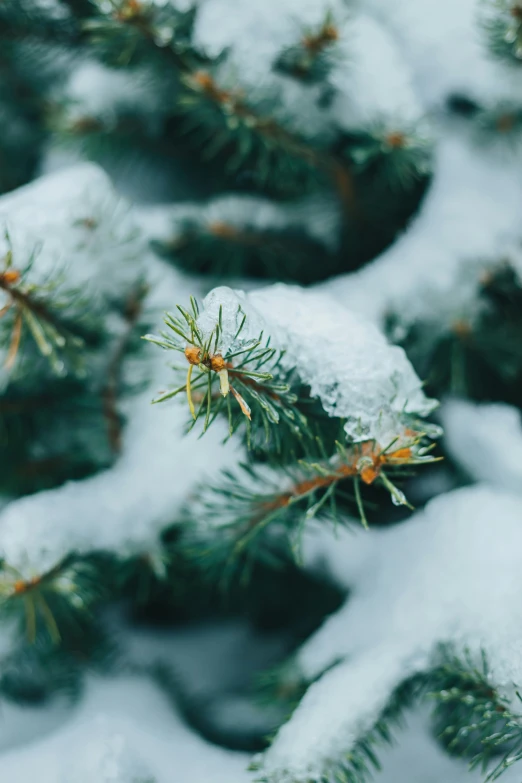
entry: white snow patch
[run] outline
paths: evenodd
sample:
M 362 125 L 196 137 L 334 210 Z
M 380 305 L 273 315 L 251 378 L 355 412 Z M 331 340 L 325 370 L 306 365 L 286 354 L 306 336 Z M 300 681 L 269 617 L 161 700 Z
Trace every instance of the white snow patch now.
M 522 424 L 520 410 L 505 404 L 477 404 L 464 400 L 453 399 L 445 402 L 440 411 L 446 435 L 445 442 L 450 455 L 477 481 L 481 481 L 522 494 Z
M 509 67 L 491 57 L 487 51 L 486 38 L 479 24 L 481 5 L 478 0 L 417 0 L 413 3 L 409 0 L 397 0 L 391 4 L 388 0 L 369 0 L 366 9 L 375 14 L 393 35 L 411 69 L 419 98 L 428 109 L 441 104 L 452 94 L 464 95 L 481 103 L 496 102 L 506 100 L 522 101 L 522 86 L 517 69 Z
M 440 141 L 436 154 L 434 180 L 418 215 L 403 235 L 377 259 L 360 270 L 325 283 L 323 287 L 346 306 L 381 325 L 387 312 L 397 313 L 406 325 L 418 320 L 451 321 L 461 317 L 475 307 L 480 274 L 500 261 L 521 243 L 520 212 L 522 208 L 522 179 L 518 175 L 521 157 L 514 154 L 510 159 L 501 159 L 485 149 L 477 150 L 464 139 L 448 137 Z
M 405 66 L 399 48 L 381 23 L 365 14 L 354 14 L 354 10 L 341 0 L 312 0 L 302 1 L 287 0 L 283 6 L 273 1 L 255 4 L 232 0 L 207 0 L 199 8 L 196 18 L 194 35 L 196 44 L 214 57 L 225 49 L 230 53 L 220 71 L 220 78 L 226 86 L 242 84 L 250 97 L 271 96 L 280 107 L 276 112 L 277 116 L 295 130 L 310 136 L 333 133 L 338 125 L 349 128 L 390 115 L 397 120 L 410 121 L 419 117 L 421 110 L 412 88 L 410 73 Z M 308 85 L 274 70 L 274 63 L 285 50 L 299 43 L 305 33 L 319 30 L 329 12 L 340 36 L 331 51 L 332 66 L 327 82 L 336 92 L 331 106 L 327 108 L 321 100 L 324 85 Z
M 127 676 L 112 680 L 91 678 L 84 699 L 67 724 L 48 737 L 0 755 L 0 773 L 2 779 L 25 783 L 98 783 L 158 783 L 172 783 L 173 779 L 195 783 L 207 783 L 210 775 L 213 783 L 247 783 L 251 778 L 245 770 L 248 760 L 246 755 L 225 750 L 209 744 L 191 731 L 174 711 L 166 699 L 152 683 L 135 677 Z
M 24 270 L 36 252 L 36 261 L 31 270 L 31 280 L 37 282 L 57 273 L 63 275 L 69 285 L 81 287 L 86 296 L 122 297 L 139 274 L 145 247 L 128 204 L 117 195 L 109 179 L 100 167 L 89 163 L 83 163 L 41 178 L 0 198 L 0 258 L 8 251 L 8 243 L 4 235 L 8 231 L 13 250 L 13 268 Z
M 194 433 L 185 437 L 184 430 L 187 419 L 186 403 L 180 400 L 152 407 L 151 399 L 169 375 L 164 355 L 151 347 L 146 388 L 128 402 L 125 411 L 127 416 L 122 455 L 112 468 L 80 481 L 71 481 L 58 488 L 27 496 L 12 502 L 0 513 L 0 554 L 7 562 L 27 576 L 44 573 L 70 552 L 86 553 L 95 549 L 115 551 L 123 555 L 139 551 L 155 551 L 159 532 L 166 526 L 176 521 L 176 515 L 192 487 L 205 476 L 215 473 L 230 459 L 237 458 L 236 443 L 224 448 L 225 425 L 218 422 L 206 436 L 204 449 Z M 186 285 L 175 271 L 151 258 L 148 265 L 152 294 L 147 304 L 158 322 L 162 312 L 189 297 Z
M 386 28 L 370 16 L 362 14 L 353 19 L 340 45 L 343 51 L 338 64 L 332 71 L 330 82 L 336 91 L 332 112 L 333 118 L 342 128 L 359 130 L 378 120 L 396 124 L 391 130 L 403 128 L 420 119 L 422 110 L 413 89 L 410 70 L 406 65 L 400 49 Z
M 345 426 L 348 436 L 356 442 L 373 439 L 384 446 L 403 433 L 407 416 L 425 416 L 432 410 L 435 403 L 425 397 L 420 382 L 402 349 L 389 345 L 381 333 L 370 323 L 336 303 L 329 297 L 296 287 L 279 284 L 248 293 L 223 287 L 215 289 L 206 297 L 199 323 L 204 333 L 209 334 L 218 322 L 220 306 L 222 310 L 223 331 L 220 346 L 223 355 L 243 347 L 250 340 L 257 339 L 262 331 L 271 338 L 271 346 L 285 351 L 282 364 L 287 369 L 296 368 L 303 383 L 311 387 L 311 395 L 320 399 L 322 406 L 329 415 L 348 419 Z M 247 314 L 246 324 L 239 337 L 234 338 L 243 317 L 239 308 Z
M 439 642 L 452 642 L 461 651 L 466 647 L 478 656 L 483 648 L 490 662 L 492 683 L 511 694 L 513 683 L 522 683 L 522 609 L 519 598 L 522 587 L 520 556 L 522 544 L 522 498 L 480 484 L 437 497 L 403 526 L 353 536 L 344 531 L 326 545 L 320 541 L 320 553 L 332 560 L 334 573 L 353 591 L 347 604 L 324 623 L 321 629 L 301 648 L 297 659 L 306 677 L 314 678 L 337 661 L 342 661 L 313 684 L 264 757 L 266 772 L 279 780 L 312 780 L 349 750 L 354 741 L 372 726 L 395 686 L 410 674 L 428 667 L 432 653 Z M 313 562 L 319 554 L 309 540 L 309 558 Z

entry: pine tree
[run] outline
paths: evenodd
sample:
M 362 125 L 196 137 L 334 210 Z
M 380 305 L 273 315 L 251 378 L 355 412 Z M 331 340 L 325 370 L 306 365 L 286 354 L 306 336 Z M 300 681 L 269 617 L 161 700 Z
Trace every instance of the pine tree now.
M 0 447 L 3 469 L 0 479 L 0 695 L 8 716 L 66 713 L 66 725 L 20 749 L 26 730 L 0 758 L 5 779 L 76 783 L 166 783 L 175 779 L 275 783 L 356 783 L 418 779 L 515 781 L 522 757 L 520 557 L 522 538 L 522 238 L 521 234 L 522 10 L 519 0 L 481 0 L 459 4 L 372 1 L 366 8 L 341 0 L 285 0 L 281 4 L 225 0 L 4 0 L 0 7 Z M 386 745 L 414 734 L 419 709 L 428 710 L 431 744 L 416 762 L 406 756 L 398 779 L 389 769 Z

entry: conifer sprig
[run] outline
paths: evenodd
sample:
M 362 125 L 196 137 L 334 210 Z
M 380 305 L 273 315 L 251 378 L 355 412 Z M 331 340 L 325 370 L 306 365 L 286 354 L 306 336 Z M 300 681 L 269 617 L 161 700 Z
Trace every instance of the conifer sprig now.
M 210 159 L 225 149 L 233 154 L 227 154 L 227 170 L 234 172 L 249 162 L 254 166 L 259 185 L 302 191 L 323 181 L 334 188 L 347 212 L 355 213 L 355 193 L 352 173 L 346 161 L 335 156 L 304 136 L 291 131 L 271 115 L 271 103 L 263 107 L 263 101 L 251 103 L 242 90 L 222 89 L 209 69 L 199 69 L 184 76 L 183 81 L 186 91 L 180 95 L 179 108 L 186 116 L 185 124 L 187 131 L 197 134 L 204 148 L 204 155 Z
M 28 578 L 7 563 L 2 563 L 0 569 L 0 612 L 19 621 L 28 642 L 33 643 L 43 633 L 54 644 L 59 644 L 64 632 L 90 616 L 91 609 L 104 593 L 103 582 L 95 562 L 70 556 L 46 573 Z
M 155 244 L 156 249 L 163 255 L 172 257 L 178 266 L 194 272 L 236 278 L 247 275 L 251 277 L 268 277 L 281 280 L 294 280 L 300 277 L 303 282 L 314 282 L 319 278 L 325 278 L 336 269 L 337 256 L 300 228 L 290 226 L 281 230 L 262 229 L 249 225 L 240 227 L 224 221 L 217 221 L 206 224 L 188 221 L 174 240 Z
M 320 26 L 306 30 L 298 42 L 284 51 L 277 59 L 273 67 L 291 77 L 306 84 L 314 84 L 324 82 L 327 87 L 327 78 L 330 72 L 335 54 L 335 47 L 339 39 L 339 31 L 332 15 L 329 11 Z
M 418 374 L 426 380 L 427 389 L 438 398 L 449 393 L 477 400 L 502 400 L 522 407 L 522 289 L 516 272 L 509 260 L 491 263 L 491 267 L 477 274 L 476 304 L 459 318 L 450 323 L 435 324 L 431 321 L 419 321 L 403 329 L 397 316 L 390 318 L 388 328 L 392 341 L 401 329 L 401 337 L 396 341 L 404 347 Z
M 522 697 L 515 691 L 515 707 L 510 699 L 493 686 L 486 655 L 482 655 L 481 660 L 477 665 L 468 653 L 461 657 L 446 652 L 446 660 L 430 673 L 428 680 L 429 698 L 435 702 L 434 719 L 441 739 L 454 754 L 470 759 L 470 769 L 480 768 L 485 777 L 485 783 L 497 780 L 505 770 L 522 759 Z
M 401 124 L 395 129 L 388 119 L 386 122 L 376 121 L 356 132 L 342 134 L 339 144 L 342 156 L 347 160 L 358 175 L 371 175 L 375 181 L 374 186 L 387 186 L 393 191 L 405 191 L 430 173 L 432 153 L 430 139 L 423 133 L 419 123 Z
M 99 13 L 86 21 L 84 27 L 91 41 L 105 61 L 113 67 L 135 66 L 143 62 L 151 63 L 151 56 L 159 55 L 162 63 L 170 62 L 172 70 L 171 75 L 179 76 L 179 74 L 192 69 L 196 63 L 206 59 L 190 47 L 189 39 L 195 12 L 191 10 L 185 12 L 177 10 L 172 4 L 159 5 L 145 0 L 95 0 Z
M 93 331 L 85 326 L 89 312 L 76 291 L 66 289 L 60 276 L 51 276 L 44 282 L 37 284 L 30 281 L 30 273 L 38 252 L 38 247 L 33 252 L 28 263 L 22 271 L 14 265 L 12 245 L 8 233 L 5 234 L 8 250 L 2 261 L 2 268 L 0 272 L 0 290 L 3 302 L 0 311 L 0 325 L 4 330 L 7 353 L 4 364 L 4 370 L 12 371 L 19 357 L 22 340 L 25 334 L 30 336 L 40 355 L 46 358 L 55 374 L 64 376 L 69 368 L 78 373 L 82 372 L 82 352 L 88 338 L 93 336 Z M 74 321 L 68 314 L 73 302 L 77 317 Z
M 299 192 L 322 180 L 329 182 L 337 192 L 344 206 L 350 211 L 354 211 L 354 194 L 353 179 L 346 161 L 336 158 L 307 139 L 286 129 L 271 113 L 271 101 L 265 107 L 262 100 L 253 105 L 240 90 L 223 89 L 210 70 L 220 59 L 212 61 L 194 48 L 190 42 L 194 12 L 178 12 L 169 5 L 161 8 L 143 0 L 110 0 L 109 12 L 101 5 L 102 14 L 87 21 L 87 29 L 107 62 L 120 66 L 150 61 L 150 55 L 160 55 L 181 90 L 172 106 L 185 117 L 185 128 L 204 148 L 204 154 L 209 159 L 223 151 L 227 151 L 227 169 L 233 173 L 249 162 L 260 186 L 270 185 Z M 318 41 L 333 36 L 333 27 L 325 22 L 323 33 L 306 39 L 309 50 L 321 48 Z
M 490 50 L 495 56 L 518 64 L 522 64 L 522 2 L 518 0 L 487 0 L 487 14 L 484 19 L 483 23 Z
M 345 783 L 367 783 L 381 767 L 378 754 L 383 747 L 394 743 L 396 730 L 404 727 L 404 714 L 407 709 L 416 703 L 423 691 L 425 684 L 425 678 L 423 674 L 410 678 L 396 688 L 387 705 L 374 723 L 354 744 L 348 753 L 342 755 L 337 762 L 331 762 L 320 775 L 307 777 L 307 783 L 329 783 L 333 780 Z M 262 775 L 255 779 L 260 783 L 276 783 L 273 775 Z M 262 771 L 262 757 L 251 764 L 250 769 Z
M 259 559 L 283 560 L 289 554 L 300 563 L 302 538 L 306 524 L 318 516 L 330 522 L 343 523 L 343 511 L 357 515 L 362 525 L 368 527 L 366 508 L 375 506 L 363 493 L 360 488 L 380 484 L 396 504 L 412 508 L 397 482 L 407 477 L 407 467 L 438 460 L 424 446 L 424 435 L 412 432 L 402 443 L 396 441 L 383 450 L 373 440 L 359 444 L 337 444 L 337 452 L 334 457 L 306 458 L 288 465 L 277 465 L 277 474 L 273 468 L 243 464 L 238 472 L 224 471 L 218 484 L 203 487 L 185 521 L 187 536 L 192 553 L 207 571 L 219 572 L 225 582 L 240 570 L 246 579 L 253 563 Z M 321 440 L 316 438 L 317 453 L 321 451 Z
M 205 339 L 198 326 L 199 307 L 195 299 L 191 297 L 191 312 L 178 305 L 179 316 L 168 314 L 164 321 L 170 331 L 163 331 L 160 336 L 146 335 L 145 339 L 167 350 L 174 350 L 184 356 L 188 366 L 185 383 L 170 391 L 163 392 L 154 402 L 163 402 L 185 392 L 194 425 L 201 418 L 204 432 L 222 411 L 228 418 L 230 435 L 245 421 L 249 439 L 252 431 L 264 431 L 267 443 L 274 437 L 275 425 L 285 424 L 297 437 L 302 437 L 302 432 L 307 430 L 307 418 L 296 408 L 297 396 L 289 379 L 278 380 L 284 375 L 280 368 L 284 353 L 270 347 L 270 338 L 266 339 L 262 333 L 255 339 L 247 340 L 243 348 L 221 354 L 220 341 L 222 330 L 221 309 L 218 323 Z M 247 320 L 244 313 L 234 339 L 241 335 Z
M 467 649 L 458 655 L 451 646 L 441 644 L 436 653 L 433 667 L 417 673 L 403 681 L 393 692 L 386 706 L 373 724 L 363 732 L 348 753 L 328 765 L 321 774 L 308 778 L 311 783 L 329 783 L 332 779 L 346 783 L 367 783 L 380 768 L 379 752 L 381 748 L 394 742 L 396 730 L 403 728 L 405 711 L 423 702 L 431 704 L 435 727 L 440 738 L 456 756 L 469 760 L 470 771 L 479 767 L 484 777 L 484 783 L 496 781 L 505 771 L 522 759 L 522 711 L 513 707 L 511 700 L 494 686 L 486 655 L 482 652 L 479 664 Z M 288 696 L 292 709 L 311 683 L 304 681 L 294 663 L 290 662 L 287 666 L 269 674 L 268 685 L 273 691 L 276 686 L 283 699 Z M 260 774 L 259 783 L 274 783 L 273 776 Z M 263 771 L 263 763 L 261 758 L 253 763 L 251 769 Z M 516 704 L 522 703 L 520 694 L 515 692 Z
M 197 539 L 201 531 L 200 520 L 212 520 L 211 530 L 219 530 L 220 543 L 211 561 L 226 560 L 234 570 L 239 559 L 257 557 L 260 541 L 262 550 L 275 527 L 291 541 L 294 554 L 298 554 L 301 534 L 307 521 L 323 511 L 336 520 L 338 502 L 358 514 L 363 525 L 367 524 L 362 488 L 380 484 L 395 504 L 411 507 L 395 481 L 405 477 L 409 467 L 438 459 L 430 454 L 429 440 L 422 428 L 407 428 L 390 443 L 380 444 L 373 440 L 357 443 L 347 440 L 343 419 L 326 417 L 318 401 L 310 400 L 308 387 L 303 386 L 299 378 L 299 368 L 284 368 L 282 361 L 285 354 L 270 347 L 270 338 L 241 339 L 247 317 L 239 304 L 236 316 L 238 327 L 227 352 L 221 352 L 223 330 L 221 306 L 216 325 L 204 335 L 199 326 L 199 305 L 192 297 L 190 311 L 178 306 L 179 316 L 167 315 L 165 322 L 169 329 L 158 336 L 148 335 L 144 338 L 164 349 L 182 353 L 188 365 L 184 383 L 160 395 L 154 402 L 162 402 L 186 392 L 193 425 L 202 419 L 204 432 L 221 412 L 228 416 L 230 434 L 246 422 L 247 444 L 253 455 L 268 457 L 270 475 L 260 475 L 252 465 L 243 465 L 240 475 L 225 474 L 219 485 L 202 491 L 200 508 L 192 518 Z M 269 484 L 269 489 L 261 494 L 257 487 Z

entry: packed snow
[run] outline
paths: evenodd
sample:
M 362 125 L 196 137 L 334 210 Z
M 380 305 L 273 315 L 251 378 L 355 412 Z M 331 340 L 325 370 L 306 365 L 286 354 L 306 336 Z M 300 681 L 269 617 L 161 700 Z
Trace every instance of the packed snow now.
M 51 735 L 0 755 L 0 773 L 4 779 L 24 783 L 37 780 L 41 783 L 170 783 L 174 779 L 205 783 L 211 776 L 214 783 L 245 783 L 250 779 L 245 770 L 248 760 L 246 755 L 225 750 L 211 745 L 192 732 L 175 712 L 165 696 L 149 681 L 128 675 L 109 680 L 91 678 L 81 703 L 71 712 L 67 721 Z
M 289 721 L 282 727 L 264 758 L 264 773 L 276 781 L 306 781 L 319 778 L 324 770 L 331 768 L 375 722 L 395 687 L 410 674 L 429 668 L 432 655 L 440 642 L 453 643 L 457 650 L 469 649 L 479 663 L 481 650 L 485 651 L 491 667 L 491 681 L 514 698 L 513 683 L 522 683 L 522 611 L 519 598 L 522 587 L 519 552 L 522 546 L 522 497 L 495 488 L 479 485 L 439 496 L 406 523 L 392 529 L 361 534 L 339 531 L 337 538 L 308 537 L 308 558 L 310 565 L 327 562 L 335 578 L 354 591 L 344 607 L 325 621 L 321 629 L 306 642 L 298 653 L 298 663 L 305 677 L 319 680 L 312 684 Z
M 0 556 L 26 577 L 43 574 L 72 552 L 82 553 L 98 549 L 126 553 L 157 550 L 159 531 L 173 522 L 191 487 L 205 475 L 215 473 L 235 454 L 235 443 L 226 448 L 220 445 L 226 430 L 218 425 L 208 436 L 203 450 L 195 436 L 183 437 L 187 414 L 184 402 L 176 401 L 160 407 L 151 406 L 151 400 L 169 376 L 164 356 L 150 347 L 140 361 L 129 359 L 124 368 L 127 379 L 138 386 L 139 392 L 125 401 L 123 408 L 127 419 L 121 457 L 112 468 L 81 481 L 71 481 L 60 487 L 13 500 L 0 513 Z M 160 324 L 163 313 L 179 302 L 187 301 L 194 289 L 172 268 L 145 253 L 145 246 L 129 207 L 116 200 L 107 178 L 97 167 L 86 164 L 42 179 L 0 200 L 13 231 L 13 244 L 18 248 L 18 236 L 30 248 L 35 241 L 43 244 L 36 268 L 41 261 L 50 271 L 56 265 L 69 260 L 74 267 L 73 274 L 86 275 L 93 283 L 112 292 L 119 276 L 119 288 L 138 267 L 145 270 L 150 293 L 146 300 L 145 318 Z M 86 229 L 81 223 L 86 217 L 98 221 Z
M 141 239 L 128 204 L 116 193 L 109 179 L 102 169 L 90 163 L 81 163 L 73 167 L 47 176 L 0 197 L 0 257 L 4 257 L 9 248 L 6 231 L 12 248 L 14 269 L 24 270 L 34 255 L 35 260 L 31 270 L 31 281 L 36 283 L 47 279 L 50 274 L 61 273 L 70 285 L 81 287 L 85 295 L 102 296 L 106 302 L 112 297 L 122 298 L 141 272 L 145 244 Z
M 287 357 L 332 415 L 349 415 L 349 433 L 357 437 L 359 425 L 380 440 L 397 427 L 405 403 L 414 414 L 424 415 L 431 406 L 403 353 L 387 345 L 376 328 L 392 310 L 408 325 L 421 318 L 446 323 L 474 312 L 479 276 L 507 256 L 522 277 L 520 213 L 522 205 L 521 152 L 478 144 L 463 122 L 450 122 L 444 115 L 448 98 L 461 94 L 488 108 L 502 101 L 522 102 L 520 73 L 488 57 L 479 24 L 480 6 L 476 0 L 369 0 L 362 15 L 340 1 L 288 0 L 256 5 L 239 0 L 201 0 L 195 30 L 198 43 L 213 55 L 231 46 L 229 61 L 220 74 L 225 83 L 240 81 L 253 96 L 277 93 L 293 125 L 310 133 L 329 132 L 332 121 L 349 128 L 361 120 L 429 117 L 437 137 L 433 181 L 417 217 L 383 255 L 360 271 L 322 286 L 325 295 L 282 287 L 241 295 L 218 289 L 207 302 L 209 329 L 215 324 L 219 303 L 230 305 L 225 317 L 235 323 L 238 302 L 248 311 L 252 337 L 262 323 L 289 348 Z M 427 666 L 439 641 L 486 651 L 492 666 L 492 682 L 510 692 L 513 683 L 522 684 L 522 628 L 520 553 L 522 542 L 522 433 L 519 413 L 505 405 L 480 406 L 452 399 L 441 409 L 449 452 L 473 480 L 485 483 L 440 496 L 400 527 L 377 531 L 313 529 L 305 537 L 307 567 L 327 571 L 351 592 L 350 600 L 298 651 L 298 664 L 306 677 L 318 678 L 264 757 L 265 772 L 279 782 L 307 780 L 335 761 L 376 719 L 394 687 L 409 674 Z M 123 455 L 114 468 L 89 479 L 10 503 L 0 514 L 0 553 L 27 576 L 44 572 L 71 550 L 89 551 L 93 544 L 122 552 L 155 548 L 159 529 L 172 519 L 193 484 L 238 455 L 218 445 L 223 432 L 214 426 L 206 435 L 204 445 L 182 435 L 186 412 L 182 403 L 152 409 L 147 403 L 166 378 L 162 355 L 150 359 L 149 385 L 129 403 Z M 212 747 L 191 732 L 153 684 L 131 677 L 89 681 L 86 696 L 62 724 L 49 709 L 41 711 L 44 737 L 0 753 L 0 774 L 8 781 L 50 783 L 171 783 L 173 777 L 198 783 L 247 783 L 247 756 Z M 88 283 L 105 297 L 130 283 L 145 256 L 153 289 L 149 310 L 156 313 L 188 298 L 188 283 L 146 254 L 136 225 L 99 170 L 86 165 L 0 198 L 0 223 L 7 217 L 17 259 L 27 259 L 46 229 L 38 266 L 44 271 L 63 264 L 79 283 Z M 342 31 L 330 79 L 338 91 L 326 119 L 315 103 L 319 91 L 270 72 L 275 56 L 302 36 L 304 26 L 320 24 L 331 9 Z M 442 754 L 417 720 L 397 748 L 383 753 L 382 783 L 422 780 L 426 783 L 462 783 L 483 778 Z M 117 82 L 98 96 L 93 88 L 99 76 L 85 71 L 71 84 L 80 99 L 103 111 Z M 505 783 L 519 782 L 518 765 L 503 776 Z M 213 215 L 214 203 L 204 207 L 204 219 Z M 171 0 L 178 7 L 189 8 L 187 0 Z M 322 671 L 341 658 L 341 662 L 321 677 Z
M 360 12 L 356 14 L 343 0 L 300 2 L 289 0 L 283 5 L 272 2 L 253 4 L 228 0 L 207 0 L 199 6 L 194 29 L 194 42 L 210 55 L 216 56 L 226 49 L 229 54 L 220 70 L 220 78 L 227 84 L 241 84 L 253 99 L 269 96 L 279 99 L 281 119 L 306 135 L 331 134 L 336 126 L 351 128 L 383 118 L 393 122 L 408 122 L 419 119 L 421 112 L 411 82 L 411 74 L 402 57 L 401 51 L 386 29 L 378 20 Z M 338 32 L 338 39 L 332 47 L 332 66 L 327 82 L 333 89 L 333 98 L 329 110 L 321 103 L 324 85 L 309 85 L 274 70 L 273 66 L 283 51 L 298 44 L 305 34 L 318 31 L 329 15 Z M 254 38 L 257 43 L 254 49 L 251 43 Z M 384 72 L 387 79 L 380 78 Z
M 492 484 L 522 494 L 522 424 L 520 410 L 502 403 L 488 404 L 476 404 L 465 400 L 453 399 L 445 402 L 440 412 L 445 431 L 445 445 L 450 455 L 469 475 L 473 480 Z
M 378 258 L 355 273 L 342 276 L 324 284 L 324 288 L 348 307 L 381 325 L 387 313 L 395 313 L 406 326 L 420 319 L 446 324 L 476 312 L 480 274 L 508 258 L 519 270 L 522 239 L 519 214 L 522 207 L 522 179 L 518 174 L 522 159 L 521 154 L 514 152 L 503 159 L 491 149 L 476 149 L 463 134 L 457 133 L 439 140 L 435 154 L 434 179 L 419 212 L 406 231 Z
M 424 396 L 421 384 L 403 350 L 389 344 L 378 329 L 333 301 L 330 297 L 297 287 L 279 284 L 247 293 L 234 291 L 225 287 L 216 288 L 207 295 L 198 323 L 204 334 L 209 335 L 218 322 L 221 307 L 223 329 L 218 347 L 224 355 L 241 349 L 251 341 L 255 341 L 263 331 L 271 340 L 271 346 L 285 351 L 281 364 L 286 370 L 296 369 L 303 384 L 310 387 L 312 397 L 319 399 L 325 411 L 331 416 L 346 419 L 345 430 L 349 438 L 356 442 L 373 439 L 384 447 L 402 435 L 410 417 L 422 417 L 431 412 L 437 403 Z M 247 316 L 245 326 L 237 337 L 235 336 L 243 319 L 243 313 Z

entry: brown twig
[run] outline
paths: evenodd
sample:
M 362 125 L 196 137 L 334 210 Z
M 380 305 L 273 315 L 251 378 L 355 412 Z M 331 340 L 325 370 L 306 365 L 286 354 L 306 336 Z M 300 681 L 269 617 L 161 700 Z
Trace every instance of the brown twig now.
M 125 354 L 135 326 L 142 311 L 142 303 L 147 289 L 143 287 L 131 294 L 126 304 L 124 313 L 126 327 L 116 344 L 107 368 L 107 379 L 101 394 L 104 416 L 106 421 L 109 444 L 114 454 L 120 454 L 122 445 L 122 424 L 118 409 L 118 396 L 121 374 L 121 368 Z
M 390 452 L 383 452 L 379 445 L 372 441 L 368 441 L 354 447 L 349 461 L 342 462 L 327 475 L 323 474 L 297 482 L 291 489 L 279 495 L 274 499 L 263 505 L 263 511 L 268 511 L 286 507 L 295 500 L 301 498 L 318 489 L 325 489 L 339 481 L 358 476 L 367 485 L 373 484 L 380 474 L 385 465 L 404 465 L 410 463 L 413 456 L 411 448 L 402 446 Z

